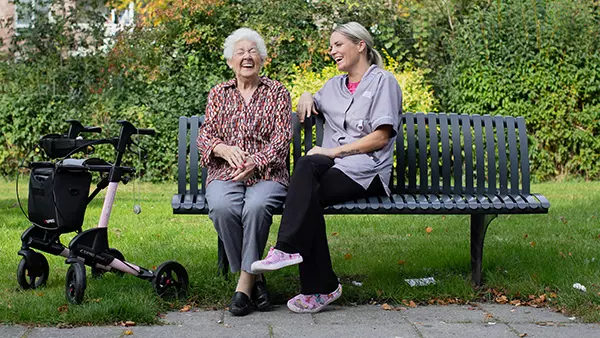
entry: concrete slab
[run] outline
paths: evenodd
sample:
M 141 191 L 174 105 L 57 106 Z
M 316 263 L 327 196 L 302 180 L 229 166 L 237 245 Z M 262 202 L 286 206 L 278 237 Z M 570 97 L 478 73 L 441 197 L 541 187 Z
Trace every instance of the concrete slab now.
M 26 331 L 27 333 L 27 328 L 22 326 L 10 326 L 0 325 L 0 337 L 19 337 L 23 336 Z
M 480 303 L 479 307 L 485 311 L 493 315 L 494 318 L 506 323 L 530 323 L 545 322 L 568 323 L 572 323 L 572 321 L 566 316 L 561 313 L 554 312 L 547 308 L 537 308 L 522 306 L 517 307 L 508 305 L 494 304 Z
M 570 337 L 585 338 L 595 338 L 600 337 L 600 325 L 596 324 L 579 324 L 581 323 L 563 324 L 558 323 L 554 325 L 521 324 L 508 324 L 520 334 L 525 334 L 527 338 L 533 337 L 556 338 Z
M 233 326 L 225 324 L 215 324 L 206 327 L 186 325 L 167 325 L 163 326 L 133 327 L 128 328 L 133 332 L 132 337 L 156 338 L 173 337 L 230 337 L 234 338 L 257 337 L 270 337 L 269 328 L 265 325 L 253 325 Z
M 309 314 L 296 314 L 290 311 L 284 306 L 276 306 L 272 311 L 264 312 L 255 311 L 248 315 L 243 317 L 238 317 L 231 315 L 228 311 L 224 312 L 223 321 L 226 324 L 233 326 L 258 325 L 271 326 L 275 325 L 280 326 L 289 326 L 293 327 L 311 325 L 315 324 L 313 317 Z
M 485 313 L 480 308 L 469 305 L 449 305 L 445 306 L 419 306 L 415 308 L 409 308 L 403 312 L 404 317 L 409 321 L 413 323 L 419 322 L 426 323 L 434 322 L 435 323 L 443 322 L 448 323 L 482 323 L 480 324 L 487 323 Z
M 468 338 L 495 337 L 493 338 L 508 337 L 513 338 L 518 337 L 511 329 L 508 325 L 502 324 L 489 325 L 480 323 L 480 324 L 457 323 L 451 324 L 443 322 L 445 323 L 417 323 L 415 326 L 423 338 L 424 337 L 455 337 Z
M 273 329 L 273 337 L 308 337 L 323 338 L 342 337 L 346 338 L 383 337 L 416 338 L 421 337 L 410 324 L 385 325 L 377 324 L 368 325 L 366 324 L 347 324 L 343 325 L 337 324 L 316 324 L 316 325 L 294 328 L 282 326 L 275 326 Z
M 312 315 L 316 324 L 361 324 L 370 325 L 383 324 L 387 325 L 396 324 L 405 324 L 407 323 L 402 314 L 407 310 L 395 311 L 388 311 L 384 310 L 379 306 L 365 305 L 356 307 L 346 306 L 332 306 L 319 313 Z
M 217 324 L 219 320 L 223 320 L 224 314 L 224 310 L 216 310 L 218 311 L 211 310 L 197 309 L 197 308 L 187 312 L 170 312 L 166 314 L 164 318 L 161 319 L 161 322 L 167 324 L 173 324 L 177 325 L 182 324 L 193 326 L 201 326 L 213 324 Z
M 49 327 L 33 328 L 27 333 L 26 338 L 79 338 L 83 337 L 106 338 L 120 338 L 124 330 L 123 328 L 114 326 L 95 326 L 93 327 L 61 328 Z M 21 337 L 19 336 L 11 336 L 14 337 Z

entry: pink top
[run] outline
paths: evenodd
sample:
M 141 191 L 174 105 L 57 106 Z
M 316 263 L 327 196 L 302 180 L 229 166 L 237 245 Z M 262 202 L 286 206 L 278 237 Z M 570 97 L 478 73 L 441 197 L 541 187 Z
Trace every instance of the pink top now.
M 356 90 L 360 82 L 361 81 L 356 82 L 348 82 L 347 85 L 348 90 L 349 90 L 353 95 Z

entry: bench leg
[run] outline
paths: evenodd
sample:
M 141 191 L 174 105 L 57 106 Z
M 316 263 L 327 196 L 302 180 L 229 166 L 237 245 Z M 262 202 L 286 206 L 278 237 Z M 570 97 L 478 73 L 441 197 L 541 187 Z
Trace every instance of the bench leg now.
M 478 288 L 482 283 L 482 263 L 484 240 L 489 223 L 498 216 L 494 214 L 492 215 L 471 215 L 471 259 L 472 277 L 472 281 Z
M 218 238 L 218 268 L 219 274 L 220 274 L 226 278 L 227 278 L 229 270 L 229 264 L 225 250 L 223 243 L 220 238 L 216 237 Z

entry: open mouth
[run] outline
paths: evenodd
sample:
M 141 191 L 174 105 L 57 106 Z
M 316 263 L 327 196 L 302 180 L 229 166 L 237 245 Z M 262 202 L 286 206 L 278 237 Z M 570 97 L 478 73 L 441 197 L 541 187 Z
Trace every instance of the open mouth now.
M 250 63 L 246 62 L 247 63 L 242 63 L 242 68 L 250 69 L 254 68 L 254 63 Z

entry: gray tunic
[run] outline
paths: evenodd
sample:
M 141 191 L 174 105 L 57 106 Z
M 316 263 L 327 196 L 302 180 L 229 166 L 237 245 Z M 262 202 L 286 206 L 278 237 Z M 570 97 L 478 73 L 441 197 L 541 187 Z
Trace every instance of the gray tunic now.
M 395 134 L 382 149 L 366 154 L 358 154 L 336 159 L 333 167 L 339 169 L 356 182 L 367 189 L 375 176 L 379 176 L 388 196 L 390 192 L 388 185 L 391 175 L 395 136 L 402 108 L 402 94 L 398 83 L 393 74 L 380 68 L 373 64 L 364 75 L 354 94 L 351 94 L 347 87 L 347 74 L 337 76 L 329 80 L 314 96 L 314 100 L 317 110 L 324 115 L 326 122 L 324 127 L 323 148 L 333 148 L 353 142 L 369 134 L 382 125 L 392 125 Z

